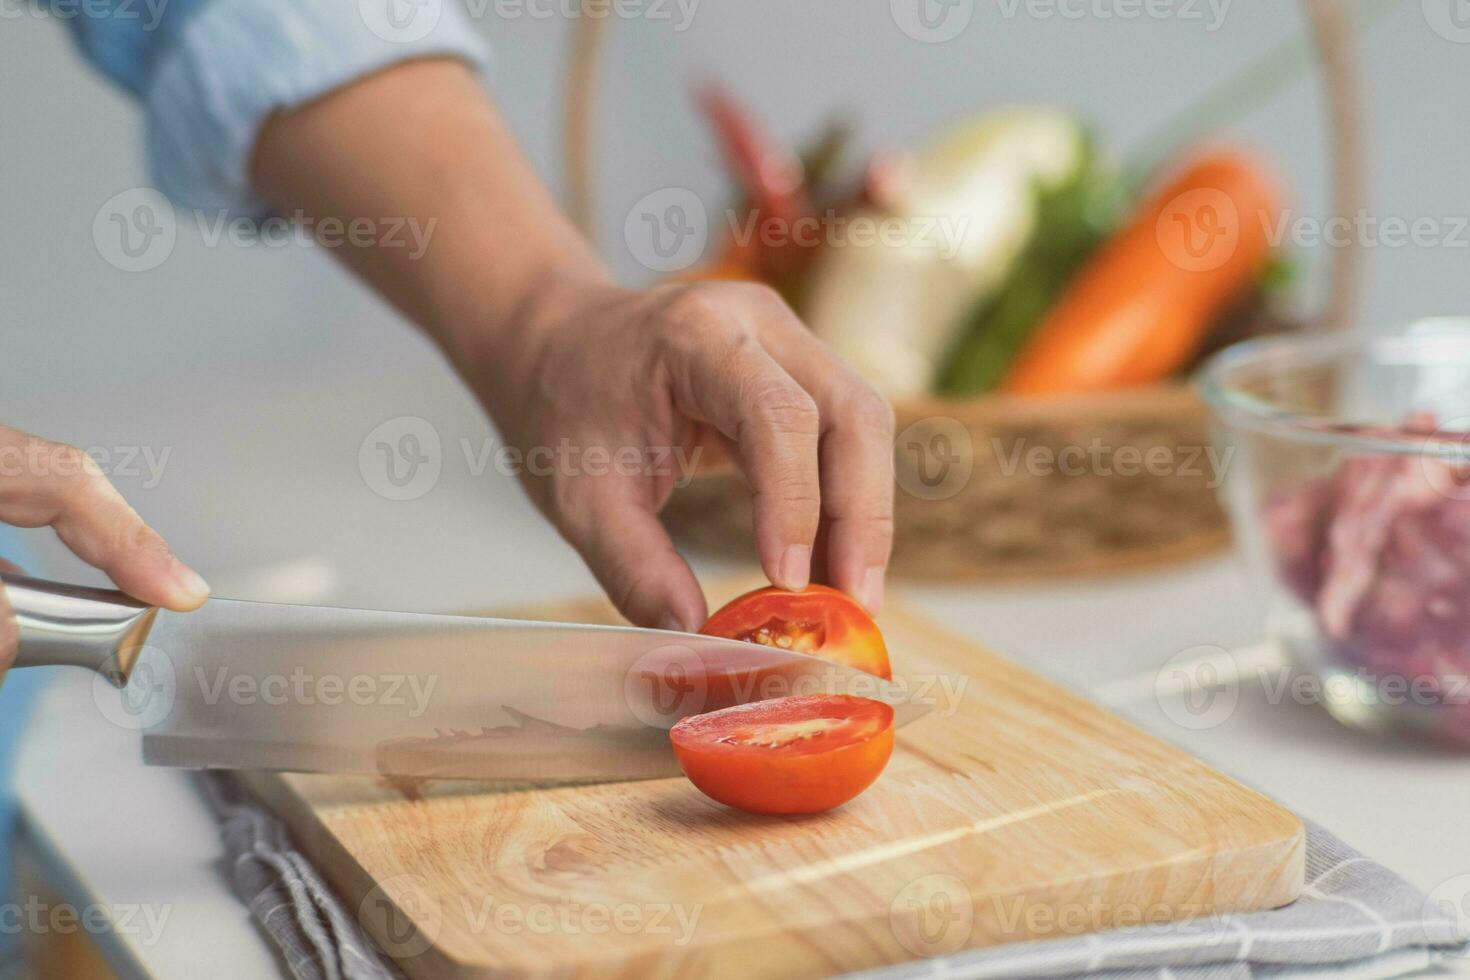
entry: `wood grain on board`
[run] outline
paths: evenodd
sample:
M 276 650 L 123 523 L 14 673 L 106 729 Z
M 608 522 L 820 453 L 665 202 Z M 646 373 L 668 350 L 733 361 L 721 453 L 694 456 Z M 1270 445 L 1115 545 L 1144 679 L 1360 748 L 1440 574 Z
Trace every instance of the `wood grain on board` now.
M 993 944 L 1221 912 L 1270 908 L 1294 900 L 1303 882 L 1303 827 L 1292 813 L 1069 692 L 893 604 L 881 619 L 898 680 L 927 687 L 936 710 L 901 731 L 893 761 L 873 788 L 829 814 L 800 818 L 757 817 L 723 808 L 680 779 L 551 788 L 435 783 L 418 798 L 372 778 L 256 773 L 241 777 L 288 822 L 299 844 L 410 977 L 815 977 Z M 586 600 L 517 614 L 593 622 L 618 621 L 606 602 Z M 711 592 L 716 603 L 736 593 L 735 583 Z

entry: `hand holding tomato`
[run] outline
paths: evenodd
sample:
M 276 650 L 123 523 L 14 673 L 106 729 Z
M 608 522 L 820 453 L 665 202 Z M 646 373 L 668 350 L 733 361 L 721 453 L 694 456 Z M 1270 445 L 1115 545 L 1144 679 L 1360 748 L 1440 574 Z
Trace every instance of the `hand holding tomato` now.
M 744 282 L 684 282 L 641 291 L 619 288 L 592 248 L 558 209 L 471 70 L 457 60 L 426 58 L 378 71 L 294 111 L 272 114 L 257 140 L 251 181 L 280 213 L 351 220 L 354 216 L 415 215 L 434 222 L 433 245 L 422 252 L 370 246 L 333 250 L 433 337 L 487 409 L 508 448 L 520 452 L 522 481 L 532 500 L 582 556 L 623 615 L 638 625 L 694 630 L 707 614 L 701 589 L 656 516 L 688 466 L 669 467 L 668 455 L 731 451 L 752 486 L 755 542 L 768 580 L 795 589 L 809 582 L 820 524 L 826 528 L 823 563 L 835 585 L 877 607 L 892 534 L 892 409 L 803 324 L 775 291 Z M 397 122 L 389 133 L 376 123 L 387 116 Z M 576 454 L 564 466 L 562 446 Z
M 598 447 L 612 455 L 625 449 L 678 451 L 660 470 L 592 473 L 590 468 L 522 476 L 530 496 L 581 554 L 621 612 L 635 624 L 693 631 L 707 615 L 702 592 L 656 515 L 692 462 L 703 466 L 728 453 L 744 471 L 753 493 L 755 542 L 768 580 L 797 590 L 810 582 L 819 526 L 825 527 L 823 563 L 833 583 L 876 609 L 891 546 L 893 477 L 891 408 L 801 323 L 778 295 L 766 286 L 733 282 L 680 284 L 638 293 L 594 282 L 549 286 L 517 326 L 517 337 L 461 364 L 509 443 L 527 452 L 538 446 Z

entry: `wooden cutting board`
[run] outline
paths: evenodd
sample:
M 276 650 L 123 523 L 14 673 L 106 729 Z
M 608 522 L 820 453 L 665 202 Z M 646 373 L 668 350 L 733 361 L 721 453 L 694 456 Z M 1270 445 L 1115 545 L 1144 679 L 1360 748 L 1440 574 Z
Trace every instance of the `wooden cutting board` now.
M 1294 900 L 1304 881 L 1303 827 L 1295 815 L 1078 697 L 898 606 L 881 617 L 898 680 L 930 685 L 937 709 L 901 731 L 893 761 L 873 788 L 835 812 L 806 818 L 757 817 L 723 808 L 680 779 L 544 789 L 444 782 L 410 793 L 373 778 L 256 773 L 241 778 L 287 821 L 301 847 L 410 977 L 815 977 L 1006 942 L 1221 912 L 1271 908 Z M 604 601 L 588 601 L 535 610 L 541 618 L 617 622 Z M 712 607 L 737 592 L 739 583 L 712 592 Z

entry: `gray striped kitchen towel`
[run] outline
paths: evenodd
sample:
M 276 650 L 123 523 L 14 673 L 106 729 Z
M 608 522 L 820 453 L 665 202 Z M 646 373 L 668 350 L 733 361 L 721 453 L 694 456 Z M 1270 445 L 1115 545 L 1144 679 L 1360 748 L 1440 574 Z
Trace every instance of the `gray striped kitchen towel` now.
M 401 980 L 402 975 L 380 951 L 304 856 L 293 847 L 282 821 L 245 795 L 233 781 L 221 773 L 205 771 L 198 774 L 203 795 L 218 819 L 232 888 L 250 910 L 252 917 L 274 943 L 291 975 L 300 980 Z
M 1466 903 L 1465 888 L 1433 900 L 1399 876 L 1357 852 L 1317 824 L 1307 821 L 1306 884 L 1300 898 L 1289 906 L 1267 911 L 1108 931 L 1075 937 L 1010 944 L 852 974 L 847 980 L 1025 980 L 1029 978 L 1071 978 L 1093 980 L 1219 980 L 1394 977 L 1425 969 L 1451 957 L 1470 957 L 1470 936 L 1452 902 Z

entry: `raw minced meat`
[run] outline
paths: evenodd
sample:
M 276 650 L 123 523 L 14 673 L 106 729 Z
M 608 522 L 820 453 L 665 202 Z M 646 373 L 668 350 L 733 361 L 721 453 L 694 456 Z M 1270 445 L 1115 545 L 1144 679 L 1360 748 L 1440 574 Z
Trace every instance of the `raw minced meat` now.
M 1278 491 L 1264 503 L 1265 530 L 1283 582 L 1314 611 L 1320 630 L 1346 660 L 1372 673 L 1424 681 L 1436 687 L 1450 677 L 1463 678 L 1470 670 L 1470 493 L 1460 493 L 1470 468 L 1455 461 L 1417 454 L 1356 456 L 1345 461 L 1333 475 Z M 1418 414 L 1391 435 L 1422 437 L 1433 431 L 1433 418 Z

